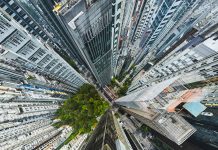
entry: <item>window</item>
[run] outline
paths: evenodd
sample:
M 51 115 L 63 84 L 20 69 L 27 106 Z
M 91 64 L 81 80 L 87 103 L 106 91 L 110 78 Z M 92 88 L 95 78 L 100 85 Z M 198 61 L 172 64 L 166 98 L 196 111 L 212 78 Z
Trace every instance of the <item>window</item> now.
M 48 54 L 38 63 L 39 66 L 43 66 L 50 61 L 51 61 L 52 57 L 52 55 Z
M 25 22 L 21 22 L 21 24 L 24 28 L 27 24 Z
M 112 15 L 116 14 L 115 13 L 115 6 L 112 6 Z
M 218 65 L 213 65 L 212 68 L 217 68 L 218 66 Z
M 25 39 L 25 35 L 24 35 L 21 33 L 17 31 L 14 35 L 15 36 L 10 37 L 10 39 L 6 41 L 7 42 L 3 44 L 5 44 L 5 47 L 10 48 L 18 47 L 19 45 L 23 43 Z
M 167 13 L 168 9 L 167 5 L 164 3 L 163 4 L 161 10 L 163 15 L 165 15 Z
M 174 9 L 178 6 L 175 6 L 170 9 Z
M 168 17 L 164 17 L 166 18 L 162 21 L 165 21 L 169 19 Z
M 40 48 L 38 49 L 40 50 L 38 50 L 29 58 L 28 59 L 33 62 L 34 62 L 44 56 L 45 52 L 46 54 L 45 50 L 44 50 Z
M 118 14 L 116 18 L 119 19 L 120 18 L 120 14 Z
M 0 34 L 6 33 L 4 32 L 8 30 L 8 29 L 11 25 L 5 20 L 1 20 L 0 25 Z
M 11 15 L 12 17 L 13 11 L 9 11 L 9 15 Z
M 37 46 L 33 43 L 31 41 L 27 43 L 26 44 L 23 48 L 22 48 L 15 53 L 17 53 L 21 55 L 25 56 L 31 53 L 31 52 L 36 50 L 37 48 Z
M 64 72 L 65 69 L 66 71 L 66 67 L 62 67 L 56 74 L 58 75 L 62 75 L 60 74 Z
M 56 64 L 58 60 L 56 59 L 54 59 L 44 68 L 48 70 L 51 68 Z
M 174 0 L 165 0 L 166 4 L 170 7 L 172 5 L 173 1 Z
M 51 71 L 51 72 L 55 73 L 54 72 L 62 67 L 62 64 L 60 63 L 54 67 Z
M 118 5 L 117 10 L 121 8 L 121 1 Z
M 166 15 L 170 15 L 174 12 L 171 12 Z
M 214 57 L 213 61 L 214 61 L 218 60 L 218 56 Z
M 193 69 L 192 70 L 196 69 L 196 66 L 195 66 L 191 68 Z
M 27 29 L 30 33 L 31 28 L 29 27 L 27 27 Z
M 2 9 L 5 5 L 3 2 L 0 2 L 0 6 Z
M 20 20 L 18 16 L 16 15 L 15 14 L 14 18 L 18 23 Z

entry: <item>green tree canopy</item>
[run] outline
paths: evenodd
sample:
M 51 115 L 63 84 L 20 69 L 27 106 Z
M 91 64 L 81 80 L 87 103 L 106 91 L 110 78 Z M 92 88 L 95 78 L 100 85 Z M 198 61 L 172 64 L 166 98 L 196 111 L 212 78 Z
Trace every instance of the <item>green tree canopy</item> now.
M 103 114 L 109 106 L 109 105 L 104 99 L 100 97 L 95 87 L 89 84 L 84 84 L 74 96 L 65 101 L 61 107 L 57 110 L 57 117 L 62 121 L 58 124 L 61 125 L 70 125 L 76 131 L 80 133 L 86 133 L 90 132 L 92 128 L 97 122 L 96 118 Z
M 125 96 L 130 84 L 131 84 L 131 78 L 127 78 L 127 79 L 123 85 L 124 86 L 120 87 L 117 93 L 119 97 Z

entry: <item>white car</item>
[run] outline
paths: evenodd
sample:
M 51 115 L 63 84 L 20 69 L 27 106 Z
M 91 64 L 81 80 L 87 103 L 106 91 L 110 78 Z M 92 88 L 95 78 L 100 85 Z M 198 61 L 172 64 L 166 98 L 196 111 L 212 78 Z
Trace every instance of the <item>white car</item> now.
M 209 112 L 202 112 L 201 115 L 208 116 L 213 116 L 213 113 Z

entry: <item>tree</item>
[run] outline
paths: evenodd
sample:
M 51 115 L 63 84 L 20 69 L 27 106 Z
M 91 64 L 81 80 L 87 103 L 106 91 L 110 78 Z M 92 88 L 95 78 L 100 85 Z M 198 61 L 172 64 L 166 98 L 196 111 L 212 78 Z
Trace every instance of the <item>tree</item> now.
M 117 93 L 119 97 L 126 95 L 127 89 L 128 91 L 128 87 L 129 86 L 125 85 L 119 89 Z
M 110 85 L 113 89 L 115 86 L 119 87 L 121 85 L 118 85 L 116 81 L 117 80 L 114 76 L 111 80 L 109 87 Z
M 87 133 L 91 131 L 93 126 L 97 123 L 97 122 L 96 118 L 103 114 L 107 109 L 109 105 L 104 99 L 100 97 L 95 87 L 89 84 L 84 84 L 78 91 L 74 96 L 65 101 L 61 107 L 57 110 L 56 115 L 57 113 L 57 118 L 61 119 L 61 121 L 58 125 L 68 125 L 72 126 L 73 129 L 79 133 Z
M 121 88 L 120 87 L 117 93 L 119 97 L 124 96 L 125 96 L 130 84 L 131 84 L 131 78 L 127 78 L 127 79 Z
M 33 80 L 37 78 L 34 76 L 29 75 L 27 78 L 29 80 Z

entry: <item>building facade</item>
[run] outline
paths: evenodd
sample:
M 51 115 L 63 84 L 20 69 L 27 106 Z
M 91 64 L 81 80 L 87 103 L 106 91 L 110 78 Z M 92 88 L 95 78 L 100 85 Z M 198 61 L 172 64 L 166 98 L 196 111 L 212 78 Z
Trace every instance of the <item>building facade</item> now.
M 123 20 L 121 26 L 120 38 L 120 43 L 118 49 L 119 47 L 119 51 L 117 55 L 118 59 L 117 60 L 116 70 L 115 68 L 114 73 L 115 76 L 119 76 L 126 60 L 129 61 L 128 59 L 128 55 L 130 52 L 129 46 L 130 40 L 130 34 L 133 22 L 132 20 L 133 18 L 133 14 L 135 5 L 137 4 L 136 1 L 128 0 L 126 0 L 124 4 L 124 2 L 121 3 L 126 6 L 123 6 L 122 9 L 124 9 L 123 14 Z
M 64 6 L 56 13 L 59 17 L 61 22 L 66 26 L 71 36 L 75 43 L 74 43 L 78 48 L 78 52 L 80 56 L 84 59 L 90 70 L 98 82 L 98 84 L 103 86 L 109 83 L 113 75 L 114 69 L 116 66 L 118 57 L 117 56 L 118 52 L 119 38 L 122 21 L 123 15 L 123 6 L 126 1 L 122 2 L 118 0 L 114 1 L 113 0 L 107 1 L 87 1 L 83 0 L 76 3 L 66 3 L 63 1 L 59 2 Z M 66 7 L 64 4 L 70 5 L 72 7 Z
M 142 88 L 165 80 L 181 74 L 193 74 L 193 73 L 200 76 L 202 78 L 199 80 L 205 80 L 209 78 L 213 77 L 217 75 L 216 70 L 217 61 L 216 56 L 217 58 L 217 52 L 216 48 L 217 42 L 215 37 L 211 37 L 197 45 L 195 44 L 197 43 L 190 44 L 190 42 L 185 41 L 180 45 L 172 52 L 166 56 L 149 70 L 142 76 L 133 82 L 128 91 L 129 92 L 142 89 Z M 197 82 L 197 77 L 196 80 Z
M 1 140 L 0 142 L 1 148 L 6 149 L 27 149 L 34 148 L 38 145 L 44 142 L 49 138 L 53 137 L 53 136 L 58 133 L 62 131 L 51 126 L 52 121 L 51 118 L 53 117 L 55 110 L 59 107 L 57 104 L 47 103 L 40 103 L 34 102 L 36 103 L 14 102 L 10 102 L 8 103 L 2 103 L 0 104 L 1 112 Z
M 198 89 L 187 89 L 184 85 L 183 81 L 179 81 L 179 77 L 174 77 L 174 78 L 167 80 L 133 93 L 123 97 L 116 100 L 115 103 L 121 106 L 126 112 L 135 117 L 143 123 L 145 124 L 166 137 L 179 145 L 186 141 L 196 130 L 196 129 L 192 127 L 189 123 L 178 114 L 176 112 L 178 107 L 184 103 L 190 104 L 192 101 L 199 102 L 208 94 L 208 90 Z M 203 107 L 205 106 L 199 104 Z
M 78 55 L 76 46 L 72 42 L 67 30 L 59 21 L 52 11 L 54 3 L 53 1 L 47 1 L 43 3 L 43 1 L 29 0 L 25 1 L 19 0 L 4 0 L 0 2 L 0 7 L 5 10 L 5 12 L 9 15 L 15 20 L 31 34 L 42 40 L 48 44 L 50 46 L 60 55 L 66 59 L 70 59 L 76 63 L 79 67 L 83 67 L 83 69 L 85 68 L 83 59 Z
M 0 129 L 1 137 L 0 144 L 2 149 L 38 149 L 48 146 L 52 139 L 53 143 L 52 148 L 57 148 L 70 134 L 72 129 L 68 130 L 66 127 L 58 128 L 53 127 L 52 124 L 56 123 L 57 121 L 53 119 L 56 111 L 59 107 L 59 103 L 63 102 L 69 95 L 73 91 L 69 87 L 53 84 L 52 85 L 52 81 L 42 77 L 34 73 L 26 72 L 18 70 L 8 64 L 2 62 L 1 64 L 4 68 L 4 73 L 7 71 L 7 74 L 2 74 L 3 76 L 0 77 L 0 113 L 1 111 L 0 120 Z M 22 79 L 18 78 L 13 74 L 17 72 L 22 74 Z M 30 77 L 34 78 L 36 79 L 30 79 Z
M 118 123 L 113 113 L 114 113 L 113 111 L 109 110 L 101 117 L 101 118 L 98 125 L 95 129 L 91 136 L 89 138 L 86 144 L 83 145 L 82 149 L 88 150 L 91 149 L 103 149 L 120 150 L 122 149 L 127 150 L 131 150 L 132 148 L 128 143 L 128 142 L 124 136 L 124 133 L 123 133 L 118 125 Z
M 190 38 L 193 36 L 197 36 L 199 35 L 204 37 L 204 31 L 212 27 L 217 21 L 217 17 L 213 16 L 213 13 L 217 12 L 216 8 L 217 2 L 212 0 L 207 2 L 199 0 L 195 1 L 162 1 L 162 3 L 153 3 L 155 7 L 153 14 L 152 12 L 153 17 L 150 17 L 150 23 L 145 27 L 149 27 L 145 31 L 150 33 L 144 34 L 141 38 L 140 46 L 142 50 L 147 52 L 143 59 L 138 63 L 137 68 L 135 72 L 135 76 L 149 61 L 154 61 L 162 55 L 167 53 L 171 51 L 171 48 L 175 46 L 179 43 L 184 39 Z M 137 27 L 140 31 L 143 24 L 143 18 L 141 18 L 142 24 Z M 145 13 L 145 16 L 149 15 Z M 209 17 L 212 20 L 208 20 Z
M 76 71 L 62 58 L 49 46 L 44 43 L 31 35 L 23 28 L 12 18 L 1 8 L 1 25 L 2 23 L 1 30 L 1 40 L 0 40 L 2 48 L 1 53 L 1 59 L 8 61 L 12 63 L 17 64 L 34 71 L 39 72 L 45 75 L 47 75 L 73 87 L 76 88 L 80 87 L 82 84 L 88 82 Z

